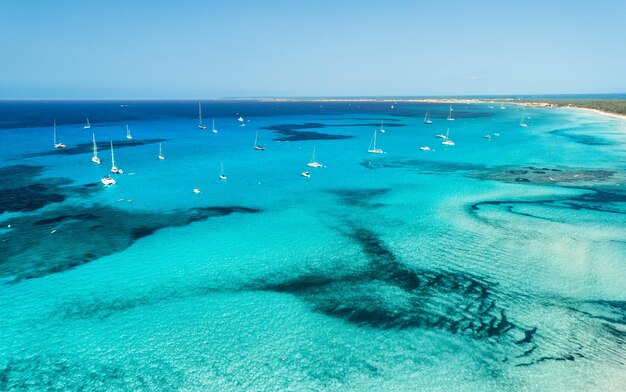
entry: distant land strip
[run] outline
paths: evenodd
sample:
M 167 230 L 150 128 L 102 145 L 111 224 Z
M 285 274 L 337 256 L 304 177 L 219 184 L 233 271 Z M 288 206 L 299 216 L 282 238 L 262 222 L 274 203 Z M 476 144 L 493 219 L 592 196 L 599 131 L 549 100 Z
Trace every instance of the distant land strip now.
M 282 102 L 375 102 L 402 103 L 429 103 L 452 104 L 512 104 L 528 107 L 551 108 L 568 108 L 590 110 L 598 113 L 626 119 L 626 99 L 616 98 L 596 98 L 592 99 L 582 98 L 541 98 L 537 99 L 517 98 L 401 98 L 395 98 L 391 97 L 379 98 L 374 97 L 370 98 L 351 97 L 339 98 L 316 98 L 256 98 L 255 101 Z M 249 99 L 242 98 L 242 100 L 251 100 Z

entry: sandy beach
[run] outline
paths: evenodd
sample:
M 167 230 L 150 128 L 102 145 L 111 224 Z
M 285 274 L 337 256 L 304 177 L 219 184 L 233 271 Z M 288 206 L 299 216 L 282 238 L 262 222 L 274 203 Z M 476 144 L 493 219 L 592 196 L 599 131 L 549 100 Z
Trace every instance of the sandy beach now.
M 607 116 L 614 118 L 617 118 L 626 121 L 626 115 L 625 115 L 614 113 L 603 111 L 596 109 L 587 108 L 574 106 L 568 106 L 566 107 L 560 107 L 562 108 L 569 109 L 573 109 L 586 111 Z

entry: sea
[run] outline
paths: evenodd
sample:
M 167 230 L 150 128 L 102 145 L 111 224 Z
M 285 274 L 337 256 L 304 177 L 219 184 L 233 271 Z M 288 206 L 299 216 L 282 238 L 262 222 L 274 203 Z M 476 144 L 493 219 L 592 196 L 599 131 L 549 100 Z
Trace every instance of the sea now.
M 199 129 L 198 101 L 1 101 L 0 111 L 0 390 L 215 391 L 325 391 L 508 390 L 513 391 L 626 390 L 626 121 L 585 110 L 525 107 L 511 103 L 434 103 L 382 100 L 202 100 L 203 129 Z M 111 146 L 122 174 L 111 174 Z M 101 165 L 91 162 L 94 136 Z M 110 174 L 117 184 L 105 187 L 100 180 Z M 368 153 L 374 138 L 382 154 Z M 57 141 L 67 148 L 53 148 L 55 122 Z M 441 144 L 446 133 L 454 146 Z M 308 167 L 314 158 L 322 167 Z M 423 123 L 427 112 L 433 124 Z

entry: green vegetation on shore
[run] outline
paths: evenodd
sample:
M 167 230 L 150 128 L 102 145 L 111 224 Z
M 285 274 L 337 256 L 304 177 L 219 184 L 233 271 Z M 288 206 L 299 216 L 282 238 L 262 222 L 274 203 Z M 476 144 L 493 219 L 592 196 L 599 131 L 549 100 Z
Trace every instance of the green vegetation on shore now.
M 545 102 L 560 107 L 565 107 L 569 106 L 599 110 L 605 112 L 626 115 L 626 99 L 546 99 Z

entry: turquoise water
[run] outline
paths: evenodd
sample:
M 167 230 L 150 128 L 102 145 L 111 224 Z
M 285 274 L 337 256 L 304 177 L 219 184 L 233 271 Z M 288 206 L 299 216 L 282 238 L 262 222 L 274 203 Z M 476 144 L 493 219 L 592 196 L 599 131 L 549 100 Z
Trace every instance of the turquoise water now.
M 445 121 L 448 105 L 369 103 L 217 101 L 202 104 L 208 130 L 197 129 L 196 102 L 0 102 L 1 219 L 0 240 L 0 389 L 175 390 L 451 390 L 621 390 L 625 388 L 626 261 L 626 121 L 582 111 L 454 104 L 455 121 Z M 115 186 L 104 188 L 99 180 L 110 171 L 109 139 L 116 144 L 116 164 L 125 171 Z M 368 144 L 382 119 L 387 132 L 378 134 L 378 145 L 386 154 L 367 154 Z M 58 137 L 69 146 L 64 151 L 52 149 L 52 119 L 57 118 Z M 101 166 L 90 162 L 92 131 L 100 144 Z M 433 136 L 449 129 L 456 146 L 446 148 Z M 323 168 L 307 168 L 314 147 Z M 257 131 L 266 151 L 252 149 Z M 432 112 L 433 125 L 421 122 L 427 108 Z M 125 123 L 131 127 L 134 143 L 125 139 Z M 167 159 L 157 160 L 159 141 Z M 221 161 L 228 180 L 219 180 Z M 210 132 L 212 115 L 219 133 Z M 93 129 L 81 128 L 89 116 Z M 529 127 L 518 127 L 523 115 Z

